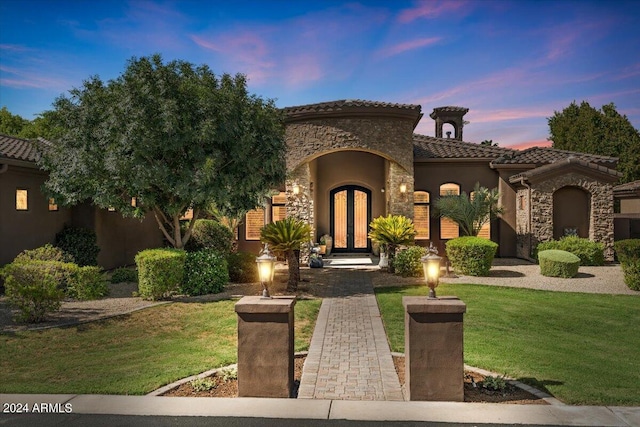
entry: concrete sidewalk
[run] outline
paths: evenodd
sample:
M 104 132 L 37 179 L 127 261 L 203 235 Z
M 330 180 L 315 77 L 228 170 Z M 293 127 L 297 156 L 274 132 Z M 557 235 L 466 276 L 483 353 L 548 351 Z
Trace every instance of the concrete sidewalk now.
M 16 408 L 10 404 L 27 405 L 31 415 L 35 404 L 48 411 L 48 417 L 55 419 L 55 412 L 71 414 L 104 414 L 133 416 L 214 417 L 233 417 L 281 419 L 346 420 L 405 422 L 430 422 L 460 424 L 532 425 L 603 426 L 640 427 L 640 407 L 613 407 L 534 405 L 514 405 L 479 403 L 432 402 L 355 401 L 310 399 L 202 398 L 100 395 L 18 395 L 0 394 L 0 406 L 4 412 L 0 417 L 0 425 L 29 425 L 20 423 L 22 414 L 9 414 Z

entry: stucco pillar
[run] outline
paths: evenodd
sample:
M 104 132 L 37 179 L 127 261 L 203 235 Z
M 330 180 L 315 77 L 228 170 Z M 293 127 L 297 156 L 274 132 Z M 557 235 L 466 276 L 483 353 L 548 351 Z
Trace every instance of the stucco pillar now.
M 418 401 L 464 401 L 463 330 L 463 315 L 466 311 L 466 304 L 455 297 L 448 297 L 433 299 L 412 296 L 402 298 L 405 309 L 405 386 L 409 400 Z
M 412 219 L 414 215 L 413 208 L 413 200 L 414 184 L 413 169 L 408 171 L 397 163 L 390 161 L 389 163 L 387 185 L 386 192 L 387 196 L 388 208 L 387 214 L 398 215 L 402 215 Z M 406 192 L 401 192 L 401 185 L 406 186 Z
M 291 397 L 294 380 L 294 313 L 295 297 L 276 297 L 268 300 L 257 296 L 246 296 L 236 303 L 235 308 L 238 318 L 238 397 L 275 397 L 286 398 Z

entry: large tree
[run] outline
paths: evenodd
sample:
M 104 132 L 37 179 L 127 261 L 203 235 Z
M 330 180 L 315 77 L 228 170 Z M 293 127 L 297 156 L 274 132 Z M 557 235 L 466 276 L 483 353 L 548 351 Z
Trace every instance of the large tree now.
M 240 74 L 216 76 L 206 65 L 196 66 L 184 61 L 163 62 L 160 55 L 129 60 L 123 74 L 105 84 L 97 75 L 85 81 L 82 86 L 57 99 L 49 118 L 63 131 L 44 154 L 41 164 L 50 173 L 45 187 L 60 204 L 72 205 L 89 199 L 99 207 L 114 207 L 124 215 L 140 217 L 152 211 L 166 239 L 175 247 L 182 248 L 189 238 L 192 226 L 202 210 L 214 202 L 219 206 L 232 206 L 238 210 L 249 210 L 261 203 L 262 195 L 285 180 L 285 151 L 283 115 L 273 102 L 247 93 L 245 76 Z M 189 209 L 193 209 L 193 220 L 187 230 L 181 230 L 180 219 Z M 132 206 L 133 196 L 138 206 Z
M 623 182 L 627 182 L 640 179 L 640 132 L 635 129 L 626 116 L 618 113 L 613 103 L 605 105 L 599 110 L 590 106 L 588 102 L 583 101 L 579 106 L 574 102 L 560 112 L 554 112 L 554 116 L 548 119 L 550 134 L 549 140 L 553 141 L 554 148 L 607 156 L 619 157 L 618 170 L 623 173 Z

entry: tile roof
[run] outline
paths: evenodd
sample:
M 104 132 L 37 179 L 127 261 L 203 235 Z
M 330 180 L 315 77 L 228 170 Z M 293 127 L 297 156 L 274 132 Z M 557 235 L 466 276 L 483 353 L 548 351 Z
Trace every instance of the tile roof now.
M 347 112 L 364 108 L 371 108 L 407 110 L 411 110 L 417 113 L 421 113 L 421 105 L 406 104 L 372 101 L 355 99 L 347 100 L 343 99 L 334 101 L 287 107 L 282 109 L 288 117 L 295 117 L 299 115 L 313 113 Z
M 469 108 L 462 107 L 456 106 L 441 106 L 443 107 L 438 107 L 434 108 L 432 113 L 430 115 L 431 118 L 434 119 L 437 117 L 437 113 L 448 112 L 459 112 L 463 113 L 463 115 L 467 113 L 469 110 Z
M 36 162 L 39 158 L 39 151 L 43 144 L 48 144 L 47 141 L 39 138 L 37 141 L 23 139 L 0 134 L 0 157 L 5 157 L 10 159 L 31 162 Z
M 506 155 L 512 154 L 516 150 L 500 147 L 493 147 L 446 138 L 439 138 L 423 135 L 413 134 L 414 160 L 435 159 L 494 159 Z
M 549 164 L 570 157 L 574 157 L 592 163 L 603 165 L 609 167 L 615 167 L 619 159 L 613 157 L 581 153 L 544 147 L 533 147 L 528 149 L 520 151 L 513 151 L 496 159 L 490 163 L 492 166 L 497 165 L 507 165 L 511 164 L 524 165 L 540 165 Z
M 614 192 L 636 191 L 640 190 L 640 180 L 636 180 L 638 181 L 634 181 L 618 185 L 618 186 L 614 187 Z
M 589 169 L 602 174 L 611 176 L 613 180 L 619 179 L 622 175 L 622 173 L 610 168 L 573 156 L 570 156 L 565 158 L 557 160 L 552 163 L 529 170 L 509 177 L 509 181 L 512 183 L 518 182 L 521 178 L 527 179 L 538 176 L 547 174 L 556 170 L 564 170 L 567 166 L 574 165 Z

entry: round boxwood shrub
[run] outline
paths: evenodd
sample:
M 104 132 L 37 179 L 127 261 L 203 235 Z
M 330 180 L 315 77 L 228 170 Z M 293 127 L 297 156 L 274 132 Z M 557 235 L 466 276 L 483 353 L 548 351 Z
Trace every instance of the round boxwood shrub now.
M 95 232 L 89 229 L 79 228 L 65 227 L 62 231 L 56 234 L 55 241 L 55 246 L 60 248 L 71 255 L 75 261 L 80 266 L 97 266 L 97 257 L 100 250 L 97 244 L 97 238 Z
M 553 249 L 567 251 L 579 257 L 582 266 L 599 266 L 604 265 L 605 260 L 604 255 L 604 244 L 575 236 L 567 236 L 560 239 L 540 243 L 537 247 L 537 252 Z
M 138 286 L 139 294 L 142 298 L 155 300 L 169 297 L 178 290 L 183 280 L 186 254 L 183 250 L 168 248 L 162 249 L 150 249 L 141 251 L 136 255 L 135 260 L 138 270 Z
M 565 251 L 552 249 L 539 252 L 538 257 L 542 275 L 550 277 L 554 277 L 571 278 L 577 275 L 580 264 L 580 258 L 572 253 Z
M 397 253 L 394 261 L 395 273 L 400 275 L 403 277 L 419 277 L 423 276 L 423 268 L 420 259 L 429 253 L 426 248 L 419 246 L 411 246 Z
M 484 238 L 470 236 L 466 236 L 449 240 L 446 244 L 446 254 L 454 270 L 460 274 L 474 276 L 488 276 L 495 255 L 498 247 L 496 243 Z
M 191 252 L 199 251 L 207 249 L 216 251 L 225 256 L 231 252 L 234 236 L 231 230 L 227 227 L 214 220 L 204 219 L 197 219 L 193 227 L 191 236 L 184 249 Z
M 227 256 L 229 275 L 229 280 L 234 283 L 251 283 L 259 281 L 255 254 L 244 252 L 232 252 Z
M 624 275 L 624 280 L 628 287 L 633 290 L 640 291 L 640 239 L 628 239 L 615 242 L 615 248 L 618 259 L 620 261 Z
M 45 244 L 44 246 L 29 250 L 26 250 L 17 255 L 13 262 L 16 263 L 21 263 L 33 261 L 47 261 L 70 262 L 74 262 L 73 256 L 61 249 L 50 244 Z
M 192 296 L 202 295 L 221 292 L 226 284 L 229 280 L 229 276 L 226 258 L 221 254 L 213 250 L 202 250 L 195 252 L 188 252 L 186 255 L 184 278 L 180 290 L 184 294 Z

